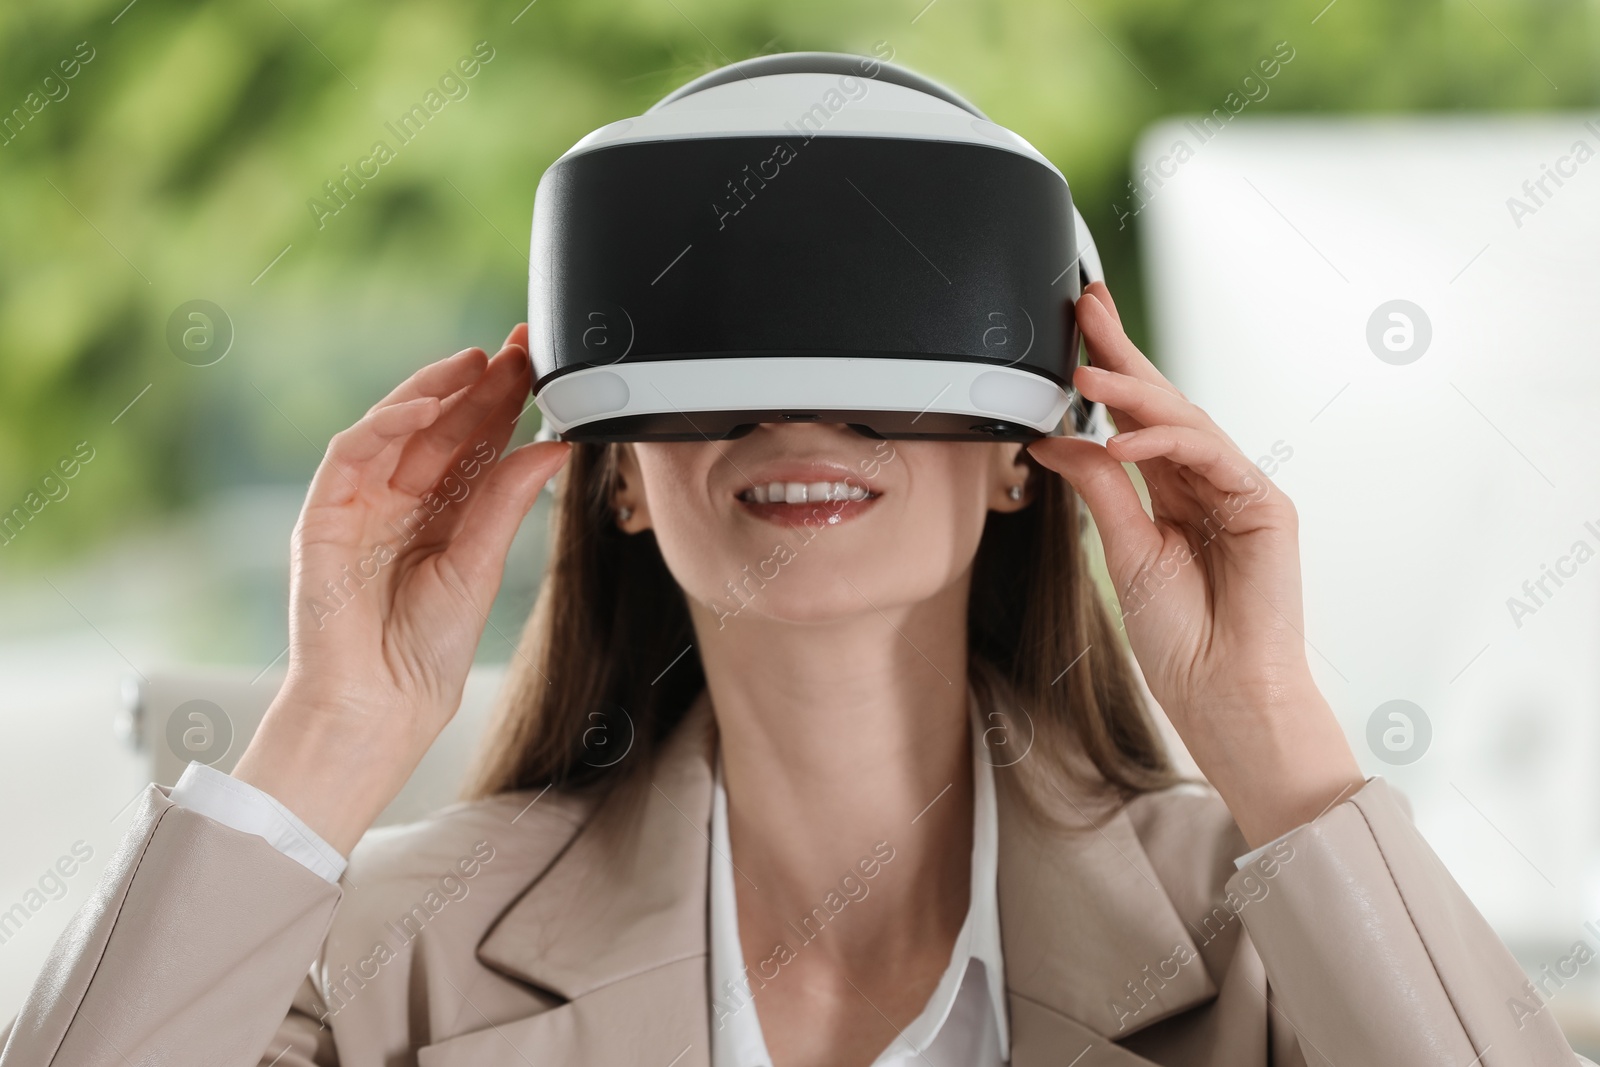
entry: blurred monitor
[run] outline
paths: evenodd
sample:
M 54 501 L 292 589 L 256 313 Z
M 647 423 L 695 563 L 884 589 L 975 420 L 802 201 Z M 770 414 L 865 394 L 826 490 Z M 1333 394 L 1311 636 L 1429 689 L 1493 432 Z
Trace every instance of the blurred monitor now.
M 1600 772 L 1600 365 L 1595 320 L 1600 269 L 1600 119 L 1590 116 L 1167 120 L 1143 134 L 1118 214 L 1139 232 L 1149 289 L 1152 357 L 1293 498 L 1300 517 L 1308 655 L 1368 774 L 1383 774 L 1410 797 L 1421 829 L 1475 902 L 1530 965 L 1600 928 Z

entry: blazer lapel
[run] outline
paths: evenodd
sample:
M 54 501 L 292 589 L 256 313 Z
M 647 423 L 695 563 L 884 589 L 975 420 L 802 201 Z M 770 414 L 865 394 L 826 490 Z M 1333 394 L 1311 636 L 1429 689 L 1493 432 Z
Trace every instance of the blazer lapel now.
M 662 1067 L 710 1067 L 705 957 L 690 957 L 612 982 L 557 1007 L 507 1023 L 485 1025 L 471 1032 L 421 1049 L 418 1056 L 419 1067 L 526 1067 L 549 1064 L 565 1067 L 613 1067 L 625 1064 L 658 1065 Z
M 710 1059 L 707 988 L 709 838 L 715 724 L 704 692 L 664 744 L 652 769 L 633 794 L 614 789 L 547 872 L 515 901 L 479 945 L 477 956 L 484 965 L 567 998 L 567 1004 L 443 1042 L 418 1059 L 425 1067 L 526 1067 L 527 1062 L 599 1067 L 622 1063 L 658 1062 L 679 1067 L 708 1067 Z
M 529 1062 L 595 1067 L 647 1061 L 678 1067 L 709 1067 L 708 870 L 715 723 L 704 692 L 663 745 L 632 806 L 624 790 L 609 793 L 557 861 L 508 908 L 477 949 L 483 965 L 566 998 L 566 1004 L 520 1019 L 486 1026 L 421 1050 L 420 1067 L 525 1067 Z M 1030 785 L 1019 769 L 996 768 L 999 839 L 998 892 L 1012 1043 L 1011 1067 L 1131 1067 L 1149 1062 L 1114 1043 L 1144 1027 L 1203 1003 L 1218 994 L 1192 936 L 1170 902 L 1126 812 L 1106 813 L 1083 787 L 1063 781 L 1031 785 L 1044 809 L 1067 828 L 1039 819 L 1018 794 Z
M 1064 781 L 1032 782 L 1015 769 L 997 769 L 999 824 L 998 889 L 1002 943 L 1012 1027 L 1012 1067 L 1042 1067 L 1068 1061 L 1082 1048 L 1087 1052 L 1079 1067 L 1149 1062 L 1113 1044 L 1144 1027 L 1215 998 L 1217 991 L 1192 937 L 1162 887 L 1125 810 L 1110 813 L 1081 786 Z M 1031 786 L 1046 811 L 1067 827 L 1052 827 L 1032 813 L 1018 793 Z
M 1010 1067 L 1153 1067 L 1151 1061 L 1120 1046 L 1107 1037 L 1044 1005 L 1012 993 L 1008 997 L 1012 1037 Z

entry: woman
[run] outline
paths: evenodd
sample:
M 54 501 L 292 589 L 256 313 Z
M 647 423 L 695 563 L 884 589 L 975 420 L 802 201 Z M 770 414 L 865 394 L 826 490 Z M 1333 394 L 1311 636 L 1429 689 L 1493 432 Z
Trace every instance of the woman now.
M 72 922 L 8 1035 L 0 1064 L 509 1065 L 954 1065 L 1578 1064 L 1536 991 L 1416 831 L 1391 788 L 1363 775 L 1305 660 L 1294 506 L 1127 339 L 1106 286 L 1096 282 L 1076 305 L 1091 361 L 1073 384 L 1110 409 L 1121 432 L 1105 446 L 1066 437 L 1021 444 L 870 440 L 838 425 L 766 425 L 735 441 L 597 446 L 539 442 L 502 454 L 530 388 L 525 323 L 492 358 L 475 347 L 422 369 L 331 442 L 293 535 L 290 675 L 231 777 L 195 763 L 171 792 L 153 787 L 99 891 Z M 468 800 L 412 827 L 366 833 L 455 710 L 514 533 L 545 482 L 564 464 L 551 568 Z M 1178 781 L 1088 573 L 1077 496 L 1095 518 L 1139 668 L 1212 788 Z M 1148 516 L 1122 463 L 1138 464 L 1152 499 Z

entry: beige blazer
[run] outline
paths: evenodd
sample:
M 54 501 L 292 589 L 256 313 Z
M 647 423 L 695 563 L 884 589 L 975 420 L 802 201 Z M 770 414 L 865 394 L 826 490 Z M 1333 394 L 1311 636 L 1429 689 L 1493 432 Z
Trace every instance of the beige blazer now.
M 174 805 L 153 785 L 100 886 L 63 934 L 4 1041 L 0 1067 L 263 1066 L 284 1067 L 708 1067 L 709 1047 L 707 885 L 714 721 L 703 698 L 663 746 L 631 832 L 614 829 L 610 805 L 557 792 L 511 794 L 450 808 L 419 824 L 368 833 L 336 887 L 264 842 Z M 1376 778 L 1242 872 L 1231 863 L 1247 846 L 1214 793 L 1192 786 L 1145 796 L 1081 834 L 1044 829 L 1005 788 L 999 788 L 999 900 L 1014 1067 L 1321 1067 L 1570 1067 L 1580 1064 L 1518 966 L 1415 829 L 1395 791 Z M 1087 806 L 1067 789 L 1060 807 Z

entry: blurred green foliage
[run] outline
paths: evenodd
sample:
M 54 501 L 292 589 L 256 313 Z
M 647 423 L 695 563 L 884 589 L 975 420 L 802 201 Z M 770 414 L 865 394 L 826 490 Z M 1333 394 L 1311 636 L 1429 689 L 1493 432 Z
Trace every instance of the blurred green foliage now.
M 1098 239 L 1125 317 L 1141 337 L 1137 227 L 1117 228 L 1133 141 L 1153 119 L 1214 109 L 1276 42 L 1288 41 L 1296 56 L 1250 113 L 1574 108 L 1595 104 L 1600 83 L 1595 6 L 1575 0 L 1346 0 L 1281 3 L 1159 0 L 916 0 L 867 6 L 830 0 L 538 0 L 534 3 L 260 0 L 191 4 L 162 0 L 71 0 L 0 8 L 0 245 L 0 510 L 17 504 L 82 440 L 96 457 L 78 473 L 71 517 L 5 545 L 0 565 L 71 551 L 222 486 L 307 480 L 327 440 L 415 367 L 473 343 L 493 347 L 525 313 L 527 236 L 534 188 L 543 169 L 590 129 L 638 112 L 688 78 L 733 60 L 769 52 L 817 49 L 866 53 L 886 41 L 897 61 L 948 83 L 1058 163 Z M 226 358 L 203 368 L 177 359 L 166 340 L 174 309 L 199 298 L 223 307 L 235 333 Z M 385 129 L 483 42 L 493 56 L 404 147 Z M 321 227 L 308 203 L 383 138 L 396 155 Z

